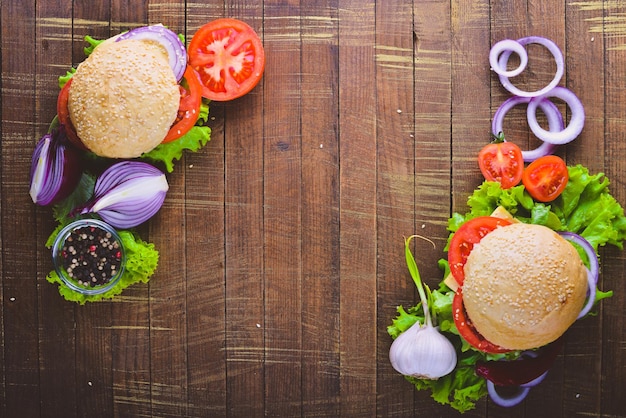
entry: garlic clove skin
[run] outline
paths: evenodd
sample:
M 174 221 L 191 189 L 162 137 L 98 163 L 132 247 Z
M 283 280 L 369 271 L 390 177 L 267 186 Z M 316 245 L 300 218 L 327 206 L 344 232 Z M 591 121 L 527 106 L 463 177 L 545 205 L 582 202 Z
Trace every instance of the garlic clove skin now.
M 451 342 L 434 327 L 416 322 L 413 326 L 398 336 L 392 343 L 389 354 L 390 361 L 394 369 L 403 375 L 426 379 L 437 379 L 448 374 L 455 368 L 457 361 L 456 351 Z

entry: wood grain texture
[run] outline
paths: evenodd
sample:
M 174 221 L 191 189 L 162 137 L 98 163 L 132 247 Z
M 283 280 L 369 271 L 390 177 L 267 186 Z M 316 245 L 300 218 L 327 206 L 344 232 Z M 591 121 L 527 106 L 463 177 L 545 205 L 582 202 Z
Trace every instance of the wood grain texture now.
M 579 138 L 557 152 L 571 164 L 580 163 L 609 177 L 611 192 L 626 205 L 626 8 L 620 1 L 442 0 L 207 0 L 55 0 L 45 1 L 2 0 L 0 4 L 1 35 L 0 254 L 0 417 L 11 417 L 457 417 L 461 415 L 433 401 L 427 392 L 418 392 L 389 366 L 387 329 L 398 305 L 411 306 L 418 298 L 404 261 L 404 238 L 416 233 L 433 241 L 417 240 L 412 243 L 422 277 L 432 288 L 442 277 L 437 264 L 448 238 L 447 220 L 454 211 L 465 212 L 467 195 L 482 181 L 474 156 L 488 140 L 493 113 L 509 95 L 489 68 L 488 51 L 500 39 L 539 35 L 551 38 L 565 52 L 566 72 L 561 84 L 576 92 L 586 108 L 586 126 Z M 81 306 L 65 301 L 45 278 L 52 265 L 44 242 L 55 226 L 49 208 L 34 207 L 28 194 L 30 154 L 56 112 L 57 77 L 84 59 L 84 35 L 104 38 L 145 24 L 162 23 L 190 39 L 200 26 L 218 17 L 234 17 L 248 22 L 263 39 L 267 60 L 263 81 L 248 95 L 230 102 L 210 104 L 211 141 L 198 153 L 187 153 L 168 177 L 170 189 L 162 211 L 137 231 L 160 250 L 159 268 L 148 284 L 134 285 L 114 300 Z M 615 292 L 613 297 L 603 301 L 598 316 L 578 322 L 568 332 L 566 345 L 544 382 L 519 406 L 506 410 L 485 399 L 464 417 L 626 417 L 626 282 L 623 250 L 602 247 L 601 288 Z M 525 88 L 537 88 L 551 79 L 555 63 L 544 48 L 532 45 L 529 71 L 514 81 Z M 509 113 L 504 124 L 508 139 L 530 149 L 539 144 L 527 128 L 525 106 L 518 106 Z

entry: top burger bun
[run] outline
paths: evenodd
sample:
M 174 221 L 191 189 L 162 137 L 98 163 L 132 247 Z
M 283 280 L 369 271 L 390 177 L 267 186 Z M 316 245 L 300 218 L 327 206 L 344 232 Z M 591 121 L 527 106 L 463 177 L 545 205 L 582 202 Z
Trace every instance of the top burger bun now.
M 463 297 L 467 315 L 479 333 L 492 343 L 511 350 L 522 350 L 540 347 L 559 338 L 575 321 L 584 304 L 587 290 L 587 271 L 573 245 L 545 226 L 516 223 L 505 227 L 500 227 L 486 235 L 471 251 L 464 268 Z
M 176 118 L 180 99 L 179 88 L 174 74 L 169 65 L 166 51 L 160 44 L 151 41 L 130 39 L 117 42 L 109 41 L 101 43 L 84 62 L 79 65 L 73 77 L 69 93 L 68 105 L 70 116 L 79 137 L 86 147 L 97 155 L 113 158 L 133 158 L 151 150 L 162 142 Z

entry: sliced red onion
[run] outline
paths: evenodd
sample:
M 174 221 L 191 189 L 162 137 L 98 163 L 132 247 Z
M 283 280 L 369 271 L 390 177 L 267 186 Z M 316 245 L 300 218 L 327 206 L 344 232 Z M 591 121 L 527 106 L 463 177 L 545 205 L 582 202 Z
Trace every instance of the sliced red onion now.
M 530 391 L 529 387 L 518 386 L 516 392 L 511 395 L 507 396 L 500 395 L 497 391 L 495 384 L 487 379 L 487 387 L 490 398 L 498 405 L 504 407 L 511 407 L 516 405 L 523 401 Z
M 594 285 L 596 285 L 598 280 L 599 272 L 599 264 L 598 257 L 594 248 L 590 242 L 583 237 L 575 233 L 567 231 L 560 231 L 557 233 L 564 238 L 578 245 L 582 248 L 586 255 L 588 259 L 589 265 L 589 273 L 593 280 Z
M 548 373 L 548 370 L 546 371 L 538 377 L 524 384 L 520 385 L 521 387 L 530 388 L 535 386 L 542 382 L 544 380 Z
M 589 268 L 587 269 L 588 289 L 586 302 L 578 316 L 577 320 L 587 315 L 595 303 L 596 291 L 599 275 L 599 261 L 595 250 L 590 242 L 578 234 L 567 231 L 560 231 L 559 234 L 564 238 L 580 246 L 584 251 L 589 261 Z
M 183 76 L 186 66 L 187 58 L 186 49 L 176 33 L 175 33 L 164 26 L 159 24 L 159 25 L 146 26 L 133 29 L 127 32 L 121 34 L 116 38 L 116 42 L 128 39 L 149 40 L 155 41 L 162 45 L 166 50 L 168 54 L 170 66 L 176 78 L 179 83 Z
M 502 103 L 495 113 L 492 122 L 492 134 L 497 135 L 503 131 L 503 120 L 508 111 L 519 104 L 528 104 L 532 99 L 528 97 L 513 96 Z M 538 101 L 538 106 L 544 113 L 547 119 L 550 131 L 562 131 L 564 126 L 562 115 L 556 105 L 547 99 Z M 555 145 L 542 141 L 541 145 L 535 149 L 522 151 L 522 155 L 525 162 L 531 162 L 542 156 L 548 155 L 553 153 L 556 147 Z
M 527 117 L 530 128 L 537 137 L 546 142 L 556 145 L 561 145 L 572 141 L 581 133 L 584 125 L 585 117 L 584 107 L 576 95 L 571 91 L 563 87 L 556 87 L 551 90 L 531 100 L 527 109 Z M 571 118 L 568 125 L 563 130 L 556 132 L 544 130 L 537 121 L 536 116 L 536 110 L 540 100 L 546 99 L 549 97 L 555 97 L 564 101 L 569 107 L 571 111 Z
M 577 319 L 581 319 L 587 315 L 595 304 L 596 292 L 596 281 L 591 273 L 589 269 L 587 269 L 588 274 L 587 277 L 588 281 L 588 285 L 587 298 L 585 304 L 581 310 L 581 311 L 577 317 Z
M 494 44 L 490 51 L 489 57 L 491 68 L 492 66 L 493 71 L 500 75 L 507 77 L 513 77 L 520 74 L 527 66 L 528 58 L 527 52 L 523 45 L 516 41 L 509 39 L 505 39 Z M 498 59 L 503 52 L 507 51 L 515 52 L 520 57 L 520 63 L 518 67 L 512 70 L 507 70 L 506 64 L 502 67 Z M 508 62 L 508 55 L 507 60 Z
M 32 157 L 30 175 L 30 196 L 35 204 L 46 206 L 57 203 L 71 194 L 79 182 L 82 172 L 79 152 L 69 144 L 63 127 L 59 127 L 42 137 L 35 148 Z
M 96 213 L 106 222 L 120 229 L 132 228 L 146 221 L 159 211 L 162 205 L 169 187 L 164 172 L 151 165 L 143 162 L 133 161 L 123 161 L 108 168 L 96 181 L 93 198 L 84 207 L 80 208 L 80 214 Z
M 518 88 L 511 83 L 508 76 L 499 74 L 500 81 L 504 88 L 515 95 L 525 97 L 534 97 L 542 95 L 550 91 L 558 85 L 564 73 L 564 58 L 562 53 L 558 46 L 552 41 L 544 37 L 532 36 L 517 39 L 517 42 L 523 46 L 530 44 L 540 44 L 547 48 L 554 58 L 556 63 L 556 71 L 554 77 L 550 83 L 543 88 L 536 91 L 530 92 L 525 91 Z M 499 59 L 499 69 L 507 68 L 508 59 L 514 51 L 510 49 L 502 52 Z

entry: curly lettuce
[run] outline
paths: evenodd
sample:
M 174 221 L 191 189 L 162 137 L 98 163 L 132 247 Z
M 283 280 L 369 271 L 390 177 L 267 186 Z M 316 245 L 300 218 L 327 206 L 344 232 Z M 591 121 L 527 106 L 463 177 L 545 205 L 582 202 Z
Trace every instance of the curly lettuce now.
M 568 166 L 569 180 L 564 192 L 555 200 L 547 204 L 534 201 L 522 185 L 503 190 L 498 182 L 484 181 L 467 200 L 469 211 L 464 214 L 454 213 L 447 223 L 450 236 L 465 222 L 475 217 L 489 215 L 500 206 L 523 222 L 545 225 L 555 230 L 575 232 L 589 241 L 597 252 L 599 247 L 608 244 L 623 248 L 623 242 L 626 238 L 626 218 L 622 207 L 610 193 L 608 180 L 603 173 L 592 174 L 582 165 Z M 476 350 L 460 337 L 452 317 L 452 301 L 454 294 L 442 280 L 438 289 L 432 292 L 432 309 L 436 310 L 440 331 L 450 339 L 457 348 L 458 366 L 453 372 L 437 380 L 431 380 L 406 377 L 418 390 L 430 390 L 434 401 L 448 405 L 462 413 L 475 408 L 475 403 L 487 395 L 486 381 L 474 373 L 475 364 L 479 361 L 491 360 L 504 355 L 491 355 Z M 398 315 L 387 328 L 389 335 L 394 339 L 417 321 L 423 321 L 425 317 L 420 303 L 405 310 L 401 305 L 397 309 Z M 445 278 L 449 273 L 448 260 L 440 259 L 439 264 Z M 612 295 L 612 291 L 604 292 L 597 290 L 596 301 Z M 503 356 L 514 357 L 516 352 Z

